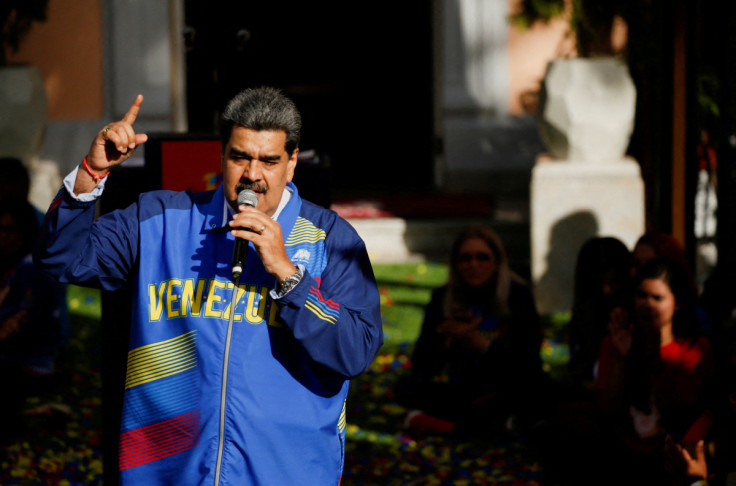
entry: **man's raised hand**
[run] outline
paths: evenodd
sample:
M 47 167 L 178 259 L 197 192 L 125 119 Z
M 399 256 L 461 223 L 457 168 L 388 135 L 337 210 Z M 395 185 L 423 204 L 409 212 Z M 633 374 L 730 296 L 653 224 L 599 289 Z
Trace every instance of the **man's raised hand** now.
M 148 138 L 146 134 L 134 132 L 133 126 L 143 101 L 143 96 L 139 94 L 134 101 L 122 120 L 108 124 L 98 133 L 93 142 L 87 157 L 87 163 L 92 171 L 106 172 L 111 167 L 120 163 L 129 158 L 136 147 L 146 142 Z
M 133 127 L 143 101 L 143 95 L 138 95 L 125 115 L 122 120 L 106 125 L 102 130 L 98 132 L 91 145 L 89 152 L 80 165 L 74 185 L 73 191 L 75 195 L 90 193 L 105 176 L 109 173 L 109 169 L 130 157 L 137 146 L 146 142 L 148 138 L 146 134 L 136 134 Z

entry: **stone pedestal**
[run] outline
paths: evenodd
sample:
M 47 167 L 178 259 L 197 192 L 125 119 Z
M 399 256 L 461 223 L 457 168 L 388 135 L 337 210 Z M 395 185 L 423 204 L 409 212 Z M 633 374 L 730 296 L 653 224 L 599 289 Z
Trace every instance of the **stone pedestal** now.
M 645 193 L 638 163 L 632 159 L 624 159 L 619 161 L 601 164 L 552 160 L 537 163 L 533 169 L 530 189 L 531 259 L 531 275 L 539 311 L 543 313 L 570 311 L 572 306 L 574 270 L 578 251 L 586 240 L 594 236 L 612 236 L 618 238 L 631 249 L 645 228 Z

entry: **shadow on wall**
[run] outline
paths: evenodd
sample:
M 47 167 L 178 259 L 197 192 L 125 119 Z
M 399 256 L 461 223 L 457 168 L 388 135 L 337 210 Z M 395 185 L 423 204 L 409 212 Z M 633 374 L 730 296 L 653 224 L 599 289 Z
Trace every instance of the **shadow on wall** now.
M 549 237 L 549 251 L 546 258 L 546 269 L 539 279 L 535 286 L 535 295 L 538 307 L 542 310 L 551 311 L 569 311 L 572 307 L 572 302 L 575 266 L 577 255 L 584 242 L 590 238 L 598 234 L 599 224 L 593 213 L 586 211 L 581 211 L 569 215 L 559 220 L 552 226 Z

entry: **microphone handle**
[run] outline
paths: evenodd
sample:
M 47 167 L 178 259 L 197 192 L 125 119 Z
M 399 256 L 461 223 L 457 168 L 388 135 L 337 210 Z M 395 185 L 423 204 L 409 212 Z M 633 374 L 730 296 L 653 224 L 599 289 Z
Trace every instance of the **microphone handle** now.
M 244 269 L 248 246 L 248 241 L 241 238 L 235 238 L 235 244 L 233 253 L 232 272 L 234 278 L 238 278 L 242 273 Z

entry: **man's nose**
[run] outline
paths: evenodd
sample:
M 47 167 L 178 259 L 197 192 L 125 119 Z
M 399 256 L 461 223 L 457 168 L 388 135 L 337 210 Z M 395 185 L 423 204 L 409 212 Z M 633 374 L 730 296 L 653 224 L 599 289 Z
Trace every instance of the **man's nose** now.
M 248 164 L 244 171 L 244 176 L 248 179 L 252 181 L 257 181 L 261 179 L 261 165 L 259 161 L 255 160 L 251 160 Z

